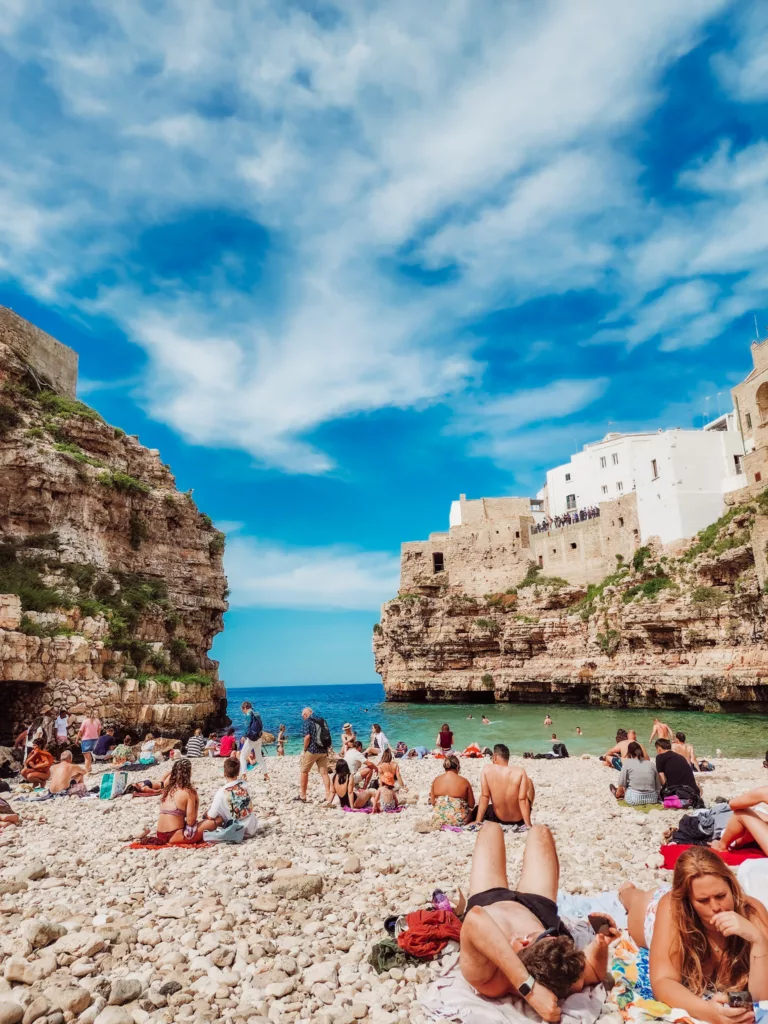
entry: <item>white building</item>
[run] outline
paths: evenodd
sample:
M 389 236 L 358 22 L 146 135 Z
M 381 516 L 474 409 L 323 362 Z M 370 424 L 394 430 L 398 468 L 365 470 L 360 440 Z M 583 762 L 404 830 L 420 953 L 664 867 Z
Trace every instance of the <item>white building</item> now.
M 657 535 L 664 543 L 692 536 L 721 516 L 724 508 L 723 494 L 745 485 L 741 462 L 745 451 L 735 413 L 729 413 L 711 422 L 702 430 L 669 429 L 651 433 L 609 434 L 601 441 L 588 444 L 567 463 L 547 472 L 547 483 L 544 492 L 548 514 L 553 517 L 615 499 L 634 490 L 636 494 L 641 540 Z

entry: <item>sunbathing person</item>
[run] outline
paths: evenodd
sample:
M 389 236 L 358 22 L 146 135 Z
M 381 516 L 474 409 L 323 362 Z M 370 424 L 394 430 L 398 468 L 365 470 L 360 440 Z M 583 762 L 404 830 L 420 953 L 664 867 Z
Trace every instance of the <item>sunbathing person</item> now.
M 481 823 L 485 820 L 511 825 L 531 825 L 531 813 L 535 795 L 534 785 L 524 769 L 509 765 L 509 750 L 505 744 L 496 744 L 493 749 L 492 763 L 483 768 L 481 779 L 481 795 L 478 805 L 477 822 Z
M 597 936 L 586 951 L 578 950 L 558 914 L 556 900 L 559 876 L 559 863 L 553 838 L 547 826 L 534 826 L 527 835 L 518 890 L 509 890 L 503 830 L 497 824 L 486 822 L 478 835 L 472 859 L 469 900 L 461 934 L 460 967 L 465 980 L 480 994 L 491 999 L 519 993 L 545 1021 L 559 1021 L 561 1014 L 557 1001 L 589 984 L 601 982 L 607 973 L 609 945 L 619 934 L 614 927 Z
M 342 758 L 336 761 L 335 772 L 331 780 L 331 798 L 325 805 L 331 807 L 338 796 L 341 808 L 349 808 L 358 809 L 366 807 L 376 795 L 376 789 L 367 789 L 355 790 L 355 775 L 351 772 L 349 763 L 346 759 Z
M 645 892 L 629 885 L 618 893 L 628 913 L 628 930 L 637 945 L 650 947 L 650 975 L 654 998 L 685 1011 L 692 1017 L 713 1024 L 752 1024 L 754 1017 L 752 1005 L 740 1008 L 728 1006 L 727 992 L 748 990 L 755 1003 L 768 997 L 768 913 L 762 903 L 746 895 L 735 876 L 718 856 L 705 847 L 694 847 L 682 854 L 675 866 L 672 886 Z
M 616 733 L 616 743 L 611 749 L 601 756 L 600 760 L 608 766 L 620 770 L 622 765 L 623 759 L 627 756 L 627 752 L 630 741 L 626 730 L 619 728 Z
M 191 762 L 186 758 L 175 761 L 167 782 L 159 810 L 157 829 L 157 845 L 174 844 L 185 842 L 201 842 L 202 830 L 198 830 L 197 823 L 199 800 L 197 792 L 191 783 Z
M 44 785 L 50 777 L 50 769 L 54 762 L 54 756 L 46 748 L 43 739 L 36 739 L 21 771 L 21 776 L 25 781 L 39 785 Z
M 394 761 L 391 749 L 387 748 L 383 753 L 378 765 L 379 787 L 376 791 L 373 801 L 373 807 L 374 813 L 385 810 L 397 808 L 398 801 L 394 786 L 399 783 L 403 791 L 407 791 L 407 787 L 404 782 L 400 770 L 400 766 Z
M 20 825 L 21 819 L 19 815 L 14 812 L 12 806 L 4 799 L 0 798 L 0 833 L 7 827 Z
M 730 808 L 734 812 L 727 824 L 720 839 L 712 842 L 710 846 L 715 850 L 726 851 L 732 848 L 737 849 L 742 846 L 755 843 L 768 855 L 768 816 L 765 812 L 757 810 L 755 806 L 768 801 L 768 786 L 763 786 L 749 791 L 733 798 L 729 803 Z
M 443 762 L 444 772 L 433 781 L 428 802 L 434 807 L 433 822 L 455 826 L 463 826 L 469 823 L 474 816 L 475 799 L 472 787 L 469 781 L 460 775 L 460 763 L 456 754 L 450 754 Z
M 610 784 L 610 790 L 617 800 L 623 799 L 628 804 L 632 806 L 659 803 L 661 783 L 655 763 L 645 759 L 641 745 L 636 742 L 630 742 L 621 770 L 618 786 Z
M 65 792 L 72 784 L 82 782 L 87 773 L 84 765 L 73 765 L 71 750 L 64 750 L 61 755 L 60 761 L 52 765 L 47 785 L 48 791 L 53 794 Z

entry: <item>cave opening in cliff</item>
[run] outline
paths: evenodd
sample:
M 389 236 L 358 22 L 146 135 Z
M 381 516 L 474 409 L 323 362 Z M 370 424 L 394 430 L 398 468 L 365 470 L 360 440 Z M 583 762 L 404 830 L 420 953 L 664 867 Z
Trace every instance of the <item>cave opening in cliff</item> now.
M 41 708 L 46 705 L 45 694 L 46 688 L 44 682 L 14 681 L 0 682 L 0 693 L 2 697 L 3 712 L 0 716 L 0 746 L 12 745 L 15 738 L 31 721 L 35 717 L 41 714 Z

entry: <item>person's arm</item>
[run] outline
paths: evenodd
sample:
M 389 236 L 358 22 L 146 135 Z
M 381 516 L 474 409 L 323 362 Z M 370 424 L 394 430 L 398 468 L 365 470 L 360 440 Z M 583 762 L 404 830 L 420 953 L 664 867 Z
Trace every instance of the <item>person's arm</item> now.
M 648 743 L 651 744 L 656 738 L 660 737 L 659 725 L 655 724 L 650 735 Z
M 433 779 L 428 800 L 429 805 L 434 805 L 435 800 L 434 787 L 435 783 Z
M 760 803 L 768 800 L 768 787 L 760 787 L 734 797 L 729 803 L 730 808 L 735 811 L 748 809 Z
M 468 806 L 471 811 L 475 806 L 475 798 L 473 790 L 471 783 L 467 779 L 467 793 L 466 798 Z
M 679 964 L 673 961 L 671 952 L 674 936 L 674 927 L 671 914 L 671 897 L 668 893 L 660 901 L 657 912 L 653 941 L 650 952 L 650 977 L 654 998 L 669 1005 L 683 1009 L 693 1017 L 709 1024 L 752 1024 L 754 1017 L 753 1011 L 740 1008 L 730 1008 L 716 997 L 709 1001 L 693 994 L 682 982 Z M 727 996 L 720 994 L 726 1002 Z
M 396 776 L 401 785 L 403 791 L 407 792 L 408 788 L 403 779 L 401 774 L 399 765 L 396 765 Z
M 518 990 L 528 976 L 528 971 L 512 948 L 510 942 L 494 919 L 483 908 L 473 907 L 467 915 L 462 926 L 462 960 L 474 975 L 478 968 L 481 972 L 486 963 L 496 968 Z M 558 1022 L 562 1016 L 555 995 L 537 982 L 525 998 L 531 1007 L 547 1022 Z M 466 979 L 472 984 L 472 979 Z
M 755 899 L 750 899 L 748 903 L 753 912 L 749 917 L 733 912 L 724 912 L 713 916 L 713 923 L 720 933 L 726 937 L 737 934 L 750 943 L 750 967 L 748 987 L 755 1002 L 768 999 L 768 913 L 762 903 Z
M 529 827 L 531 826 L 531 804 L 528 796 L 528 792 L 530 780 L 525 771 L 523 769 L 520 781 L 518 793 L 518 800 L 524 824 Z
M 187 825 L 193 825 L 197 822 L 199 799 L 196 791 L 193 789 L 186 793 L 186 813 L 185 820 Z
M 478 806 L 478 810 L 476 820 L 477 824 L 482 824 L 491 799 L 491 795 L 485 772 L 481 774 L 481 797 Z
M 308 732 L 304 737 L 303 743 L 303 747 L 304 751 L 307 751 L 310 744 L 310 740 L 311 738 Z

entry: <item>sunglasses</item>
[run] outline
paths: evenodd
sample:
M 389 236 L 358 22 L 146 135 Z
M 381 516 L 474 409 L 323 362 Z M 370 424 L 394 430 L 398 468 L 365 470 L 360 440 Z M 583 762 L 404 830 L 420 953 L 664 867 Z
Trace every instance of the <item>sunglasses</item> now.
M 541 940 L 545 938 L 552 937 L 557 937 L 560 933 L 559 927 L 553 927 L 544 931 L 540 934 L 536 938 L 531 945 L 534 945 Z

